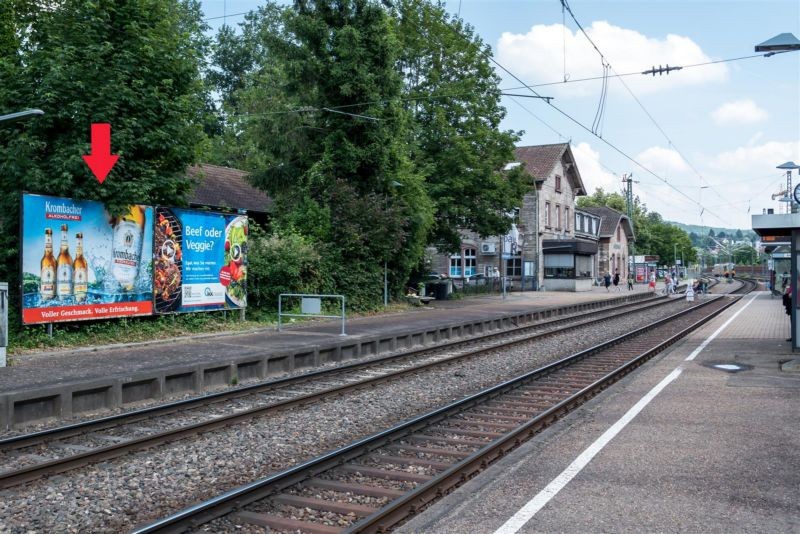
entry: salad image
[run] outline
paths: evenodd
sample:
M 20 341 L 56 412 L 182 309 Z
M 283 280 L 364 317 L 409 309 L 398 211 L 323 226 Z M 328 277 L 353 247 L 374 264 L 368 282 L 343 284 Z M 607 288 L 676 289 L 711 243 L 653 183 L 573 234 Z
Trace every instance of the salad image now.
M 225 233 L 225 249 L 224 264 L 220 271 L 220 282 L 226 289 L 226 298 L 234 307 L 246 307 L 246 290 L 247 268 L 246 262 L 248 229 L 246 216 L 235 217 L 227 226 Z

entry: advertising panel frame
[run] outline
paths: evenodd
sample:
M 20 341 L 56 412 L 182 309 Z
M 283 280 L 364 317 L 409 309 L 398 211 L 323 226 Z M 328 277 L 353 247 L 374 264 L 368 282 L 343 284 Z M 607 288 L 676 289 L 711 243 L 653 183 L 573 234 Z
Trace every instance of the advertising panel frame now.
M 245 273 L 244 290 L 244 305 L 238 306 L 224 294 L 225 304 L 215 305 L 205 305 L 185 306 L 181 303 L 174 309 L 159 309 L 157 280 L 158 276 L 156 265 L 157 261 L 156 257 L 158 246 L 158 230 L 156 226 L 160 224 L 159 215 L 161 211 L 166 210 L 173 212 L 177 210 L 186 214 L 191 214 L 199 216 L 221 217 L 225 222 L 226 229 L 235 219 L 243 218 L 246 223 L 245 243 L 249 242 L 249 218 L 246 210 L 242 209 L 227 211 L 174 206 L 154 205 L 153 238 L 152 248 L 153 254 L 153 315 L 170 315 L 225 311 L 239 311 L 243 313 L 247 307 L 247 282 Z M 180 271 L 181 278 L 180 291 L 180 298 L 183 299 L 184 285 L 184 264 L 181 260 Z M 246 268 L 248 262 L 247 245 L 245 245 L 242 263 Z M 183 237 L 183 227 L 181 223 L 181 237 Z M 180 220 L 176 216 L 175 223 Z M 223 246 L 225 240 L 223 235 Z
M 43 324 L 51 328 L 52 324 L 134 317 L 144 317 L 153 315 L 152 274 L 150 276 L 147 299 L 91 302 L 84 303 L 76 302 L 63 305 L 41 306 L 26 306 L 26 288 L 25 269 L 26 251 L 32 249 L 31 245 L 26 245 L 26 231 L 25 222 L 30 213 L 25 211 L 26 197 L 67 202 L 107 212 L 105 203 L 91 199 L 78 199 L 71 197 L 63 197 L 47 194 L 22 191 L 19 197 L 20 207 L 19 274 L 20 314 L 20 325 L 27 326 Z M 152 258 L 152 250 L 147 251 L 142 247 L 148 242 L 152 247 L 152 241 L 145 238 L 148 231 L 148 214 L 150 214 L 150 230 L 152 234 L 152 222 L 154 207 L 148 204 L 132 203 L 131 208 L 135 206 L 142 210 L 142 231 L 139 240 L 139 262 L 131 286 L 141 285 L 140 280 L 143 258 Z M 113 276 L 114 266 L 113 254 L 109 254 L 110 269 L 104 269 L 104 276 Z M 28 310 L 44 310 L 41 320 L 31 319 L 34 314 Z M 89 278 L 90 268 L 86 266 L 87 273 L 85 298 L 89 300 Z M 110 228 L 111 236 L 110 248 L 113 252 L 114 228 Z M 41 292 L 40 280 L 36 285 Z M 90 219 L 85 224 L 95 224 Z M 88 233 L 85 238 L 90 242 Z M 92 266 L 92 272 L 98 266 Z M 136 308 L 142 311 L 130 310 Z M 123 290 L 121 294 L 128 292 Z

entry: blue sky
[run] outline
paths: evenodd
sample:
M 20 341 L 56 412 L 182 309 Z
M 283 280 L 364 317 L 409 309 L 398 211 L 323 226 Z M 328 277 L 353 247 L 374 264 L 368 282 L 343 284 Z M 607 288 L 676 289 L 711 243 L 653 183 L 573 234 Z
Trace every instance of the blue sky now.
M 554 97 L 555 109 L 536 99 L 504 98 L 508 113 L 504 128 L 524 131 L 521 146 L 571 141 L 585 186 L 591 194 L 597 187 L 617 191 L 623 174 L 633 172 L 634 191 L 649 208 L 669 220 L 719 227 L 750 228 L 750 216 L 768 208 L 785 211 L 787 205 L 770 197 L 786 188 L 786 173 L 774 167 L 791 159 L 800 165 L 800 52 L 688 67 L 692 65 L 755 55 L 754 46 L 780 33 L 789 32 L 800 38 L 800 1 L 740 1 L 730 0 L 681 2 L 650 0 L 622 1 L 569 1 L 573 13 L 610 66 L 603 117 L 596 136 L 563 115 L 562 111 L 591 130 L 600 99 L 602 80 L 565 83 L 536 87 L 538 94 Z M 560 0 L 449 0 L 446 5 L 451 14 L 459 13 L 494 50 L 496 60 L 528 85 L 603 76 L 603 67 L 599 56 L 567 12 L 563 19 Z M 202 0 L 206 17 L 229 17 L 207 21 L 216 29 L 225 20 L 232 26 L 244 20 L 240 14 L 264 3 L 252 0 Z M 659 65 L 688 66 L 664 76 L 612 76 L 644 71 Z M 503 72 L 503 88 L 517 87 L 521 84 Z M 800 183 L 800 175 L 794 170 L 792 184 Z M 523 87 L 513 93 L 531 93 Z

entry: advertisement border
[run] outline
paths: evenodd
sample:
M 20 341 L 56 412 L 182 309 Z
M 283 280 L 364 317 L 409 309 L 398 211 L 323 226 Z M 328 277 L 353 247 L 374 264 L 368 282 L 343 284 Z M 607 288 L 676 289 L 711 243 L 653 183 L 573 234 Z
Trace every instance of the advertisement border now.
M 23 263 L 25 249 L 24 228 L 25 213 L 24 211 L 25 197 L 45 197 L 56 198 L 74 202 L 92 202 L 100 204 L 105 208 L 105 203 L 101 201 L 92 199 L 79 199 L 51 194 L 33 193 L 23 190 L 20 194 L 20 213 L 19 228 L 20 234 L 19 265 L 20 323 L 22 326 L 47 325 L 49 330 L 54 324 L 90 321 L 102 321 L 110 319 L 153 316 L 153 300 L 146 300 L 116 303 L 118 305 L 137 305 L 148 304 L 143 307 L 151 310 L 139 313 L 121 314 L 109 316 L 91 317 L 72 317 L 68 319 L 53 321 L 46 320 L 25 322 L 26 309 L 37 309 L 24 307 L 24 267 Z M 153 205 L 134 202 L 130 205 L 139 205 L 154 209 Z M 76 305 L 71 308 L 77 308 L 85 305 Z M 52 307 L 53 311 L 59 307 Z M 106 306 L 111 304 L 100 304 Z
M 247 304 L 244 306 L 223 306 L 218 308 L 208 309 L 182 309 L 170 311 L 158 311 L 156 307 L 155 274 L 154 273 L 153 288 L 153 309 L 152 314 L 155 316 L 161 316 L 190 314 L 197 313 L 239 311 L 247 309 Z M 157 223 L 155 213 L 158 208 L 163 208 L 171 210 L 195 211 L 203 214 L 216 215 L 227 217 L 231 216 L 235 217 L 242 216 L 247 217 L 249 227 L 250 219 L 246 209 L 234 209 L 230 211 L 224 211 L 217 209 L 206 209 L 190 207 L 170 206 L 158 204 L 153 204 L 154 214 L 154 228 Z M 154 255 L 156 248 L 156 233 L 154 229 L 152 249 Z M 200 307 L 205 305 L 199 304 L 197 305 L 180 306 L 184 308 Z M 245 292 L 247 287 L 247 282 L 245 285 Z

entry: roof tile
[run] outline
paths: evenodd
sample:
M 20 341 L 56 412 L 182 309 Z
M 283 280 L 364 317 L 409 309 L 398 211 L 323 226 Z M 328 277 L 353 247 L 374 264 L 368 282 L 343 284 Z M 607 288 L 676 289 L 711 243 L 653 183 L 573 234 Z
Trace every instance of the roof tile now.
M 250 185 L 246 179 L 248 172 L 230 168 L 207 164 L 202 164 L 190 167 L 187 174 L 198 179 L 198 183 L 192 192 L 189 200 L 190 204 L 207 206 L 215 208 L 232 209 L 243 209 L 254 212 L 268 212 L 272 201 L 266 193 Z

